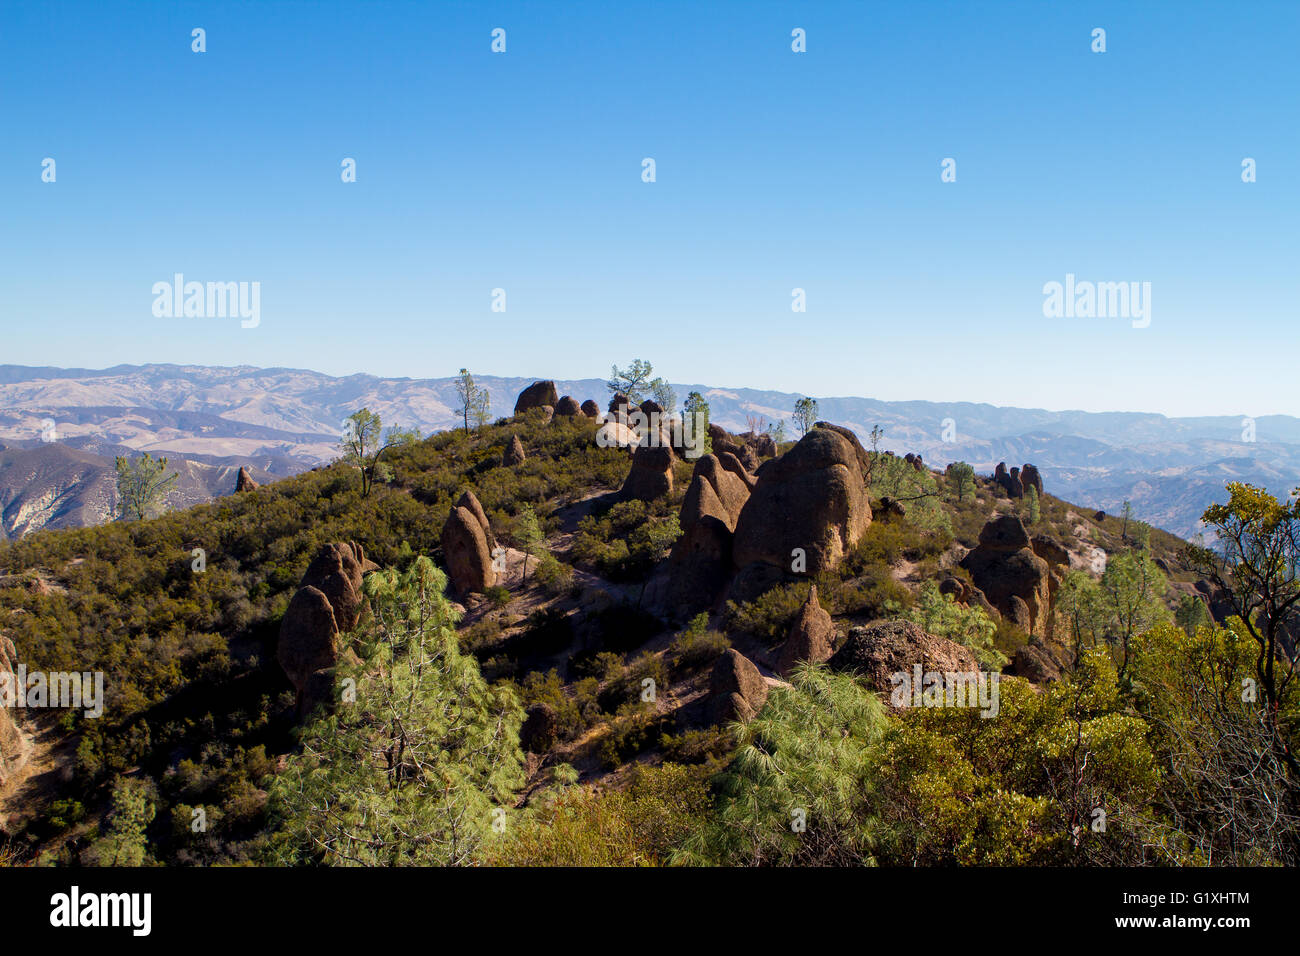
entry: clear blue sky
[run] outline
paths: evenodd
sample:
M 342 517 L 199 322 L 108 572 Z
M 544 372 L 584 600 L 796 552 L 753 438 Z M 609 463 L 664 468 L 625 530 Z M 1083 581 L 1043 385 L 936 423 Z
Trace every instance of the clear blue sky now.
M 245 364 L 437 378 L 467 366 L 483 373 L 579 379 L 643 356 L 670 380 L 895 399 L 971 400 L 1018 406 L 1238 414 L 1300 413 L 1297 341 L 1300 305 L 1300 3 L 549 3 L 5 2 L 0 10 L 0 362 L 98 367 L 121 363 Z M 1139 330 L 1123 319 L 1044 319 L 1042 286 L 1070 272 L 1082 279 L 1152 283 L 1152 325 Z M 154 318 L 152 284 L 180 272 L 189 280 L 261 282 L 261 326 L 243 330 L 236 319 Z M 357 159 L 358 183 L 340 182 L 342 158 Z M 808 312 L 791 313 L 791 288 L 807 289 Z M 1258 161 L 1258 183 L 1241 183 L 1242 158 Z M 506 288 L 508 312 L 489 311 L 492 288 Z M 191 28 L 207 30 L 207 53 L 191 53 Z M 806 29 L 808 53 L 790 52 L 792 28 Z M 944 157 L 957 159 L 957 183 L 939 182 Z M 641 158 L 657 160 L 657 183 L 641 182 Z M 1090 51 L 1092 28 L 1107 30 L 1107 53 Z M 57 160 L 57 182 L 41 183 L 42 158 Z M 490 52 L 494 27 L 507 30 L 507 53 Z

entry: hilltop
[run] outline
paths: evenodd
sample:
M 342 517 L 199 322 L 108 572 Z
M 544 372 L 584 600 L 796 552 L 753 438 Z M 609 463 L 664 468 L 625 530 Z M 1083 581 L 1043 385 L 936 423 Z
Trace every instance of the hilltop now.
M 413 379 L 358 375 L 335 377 L 301 369 L 159 365 L 121 366 L 103 370 L 41 368 L 0 365 L 0 441 L 13 447 L 38 444 L 44 421 L 56 422 L 60 442 L 85 451 L 109 444 L 203 462 L 219 461 L 260 468 L 281 477 L 329 462 L 336 456 L 342 419 L 365 405 L 391 424 L 438 432 L 458 423 L 455 378 Z M 883 448 L 917 452 L 938 467 L 961 459 L 989 473 L 999 461 L 1032 461 L 1052 476 L 1052 488 L 1079 506 L 1116 512 L 1127 499 L 1141 519 L 1183 537 L 1195 537 L 1204 505 L 1221 500 L 1227 480 L 1248 481 L 1285 497 L 1300 472 L 1300 418 L 1262 415 L 1247 428 L 1242 414 L 1181 419 L 1142 413 L 1097 413 L 997 407 L 993 405 L 818 396 L 822 416 L 853 429 L 863 442 L 874 425 L 884 429 Z M 679 397 L 698 390 L 710 402 L 713 422 L 736 432 L 749 430 L 752 419 L 766 425 L 788 420 L 797 394 L 694 383 L 673 383 Z M 495 416 L 507 412 L 531 378 L 479 376 Z M 557 381 L 561 393 L 590 397 L 606 393 L 603 379 Z
M 640 447 L 571 402 L 550 399 L 478 429 L 447 431 L 394 449 L 369 495 L 351 465 L 341 461 L 148 521 L 41 532 L 0 547 L 0 629 L 29 669 L 106 672 L 106 718 L 28 716 L 29 756 L 0 788 L 0 811 L 21 855 L 66 862 L 97 859 L 124 786 L 140 786 L 159 816 L 147 830 L 148 853 L 172 863 L 262 860 L 278 825 L 267 800 L 314 706 L 328 703 L 334 674 L 371 613 L 362 582 L 384 568 L 412 571 L 423 554 L 446 571 L 460 652 L 473 658 L 487 683 L 518 703 L 523 757 L 513 805 L 530 813 L 562 778 L 580 802 L 607 792 L 643 793 L 651 770 L 672 774 L 696 813 L 706 813 L 705 784 L 737 751 L 730 720 L 748 720 L 803 687 L 800 660 L 876 677 L 835 692 L 889 694 L 886 675 L 924 659 L 945 669 L 1000 672 L 1049 707 L 1064 706 L 1051 687 L 1069 688 L 1083 649 L 1063 628 L 1061 610 L 1115 561 L 1150 577 L 1142 619 L 1153 625 L 1198 606 L 1222 613 L 1212 588 L 1183 563 L 1182 540 L 1157 529 L 1070 503 L 1053 493 L 1050 472 L 1030 465 L 962 479 L 950 468 L 932 468 L 918 455 L 867 450 L 849 429 L 821 422 L 797 442 L 709 427 L 711 452 L 693 461 L 668 448 Z M 193 810 L 206 807 L 219 822 L 196 838 L 186 827 Z M 1051 860 L 1068 850 L 1052 841 Z

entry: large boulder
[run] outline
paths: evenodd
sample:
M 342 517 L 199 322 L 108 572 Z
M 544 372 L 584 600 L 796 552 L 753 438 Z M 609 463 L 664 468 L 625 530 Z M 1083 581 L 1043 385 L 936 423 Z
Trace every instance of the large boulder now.
M 600 415 L 600 409 L 595 400 L 587 399 L 580 406 L 581 412 L 588 417 L 597 419 Z
M 0 786 L 2 786 L 26 765 L 31 749 L 30 741 L 14 721 L 8 708 L 0 705 Z M 0 634 L 0 680 L 16 693 L 26 690 L 16 686 L 18 662 L 15 644 L 6 636 Z
M 758 473 L 756 484 L 735 528 L 734 563 L 738 569 L 754 563 L 789 570 L 795 548 L 805 552 L 808 575 L 835 567 L 856 544 L 873 520 L 857 448 L 838 429 L 814 427 L 786 454 L 765 463 Z
M 235 489 L 235 493 L 254 490 L 260 486 L 253 478 L 246 467 L 241 466 L 238 473 Z
M 1052 579 L 1048 563 L 1033 550 L 1031 540 L 1019 518 L 1014 515 L 998 515 L 989 520 L 981 531 L 978 545 L 962 559 L 961 566 L 967 569 L 973 582 L 1001 614 L 1019 625 L 1028 617 L 1027 633 L 1046 632 L 1050 614 Z
M 1013 662 L 1013 673 L 1034 683 L 1044 683 L 1059 680 L 1065 669 L 1065 665 L 1060 655 L 1037 638 L 1016 650 Z
M 1043 485 L 1041 475 L 1035 465 L 1027 463 L 1022 466 L 1019 477 L 1027 494 L 1029 487 L 1035 488 L 1040 499 L 1043 494 Z
M 520 393 L 515 404 L 514 414 L 519 415 L 531 409 L 549 406 L 554 409 L 558 401 L 558 397 L 554 381 L 545 380 L 534 382 Z
M 502 461 L 503 465 L 509 467 L 517 465 L 526 460 L 526 453 L 520 440 L 517 434 L 513 435 L 510 444 L 503 453 Z
M 740 475 L 724 466 L 717 456 L 710 454 L 698 459 L 680 511 L 679 522 L 682 532 L 674 546 L 670 560 L 672 600 L 678 609 L 688 614 L 710 606 L 720 594 L 730 574 L 732 561 L 732 541 L 736 522 L 750 494 L 750 487 Z
M 923 672 L 958 673 L 980 672 L 978 661 L 969 649 L 952 641 L 929 633 L 915 623 L 899 620 L 889 620 L 851 628 L 844 644 L 827 662 L 832 670 L 858 673 L 875 690 L 888 694 L 894 686 L 893 675 L 902 673 L 911 674 L 918 663 Z
M 620 499 L 625 500 L 637 499 L 648 501 L 671 494 L 673 487 L 673 468 L 675 456 L 669 444 L 641 444 L 634 452 L 630 471 L 620 491 Z
M 319 705 L 328 702 L 333 670 L 343 655 L 351 653 L 342 635 L 357 626 L 366 610 L 361 588 L 363 575 L 378 567 L 365 558 L 363 548 L 354 542 L 334 542 L 321 547 L 309 565 L 282 619 L 276 657 L 297 692 L 298 713 L 304 717 Z
M 450 512 L 442 530 L 441 538 L 444 560 L 453 587 L 459 594 L 482 593 L 497 583 L 497 575 L 492 563 L 492 553 L 497 545 L 483 508 L 471 491 L 466 491 Z
M 807 600 L 792 622 L 780 651 L 776 671 L 783 676 L 789 676 L 800 662 L 822 663 L 832 656 L 835 631 L 831 615 L 819 604 L 816 585 L 812 585 Z
M 582 414 L 582 409 L 577 400 L 567 395 L 560 398 L 554 407 L 554 414 L 558 416 L 563 416 L 570 417 Z
M 760 711 L 768 696 L 768 685 L 755 665 L 748 659 L 732 648 L 728 648 L 716 661 L 710 675 L 707 709 L 709 723 L 723 724 L 736 720 L 748 722 Z

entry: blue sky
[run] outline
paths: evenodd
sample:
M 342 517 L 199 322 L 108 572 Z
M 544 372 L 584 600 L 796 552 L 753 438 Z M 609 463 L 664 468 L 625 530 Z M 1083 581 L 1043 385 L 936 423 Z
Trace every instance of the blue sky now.
M 1258 415 L 1300 412 L 1300 377 L 1295 374 L 1300 246 L 1300 3 L 329 3 L 6 3 L 0 9 L 0 363 L 94 367 L 145 362 L 308 367 L 326 372 L 441 377 L 464 366 L 488 374 L 581 379 L 643 356 L 670 380 L 888 399 L 966 400 L 1035 407 Z M 1151 282 L 1151 326 L 1137 330 L 1124 318 L 1043 318 L 1043 285 L 1070 273 L 1083 280 Z M 189 280 L 261 282 L 261 325 L 244 330 L 237 319 L 154 317 L 152 286 L 180 272 Z M 342 158 L 357 160 L 357 183 L 340 182 Z M 792 28 L 807 30 L 807 53 L 790 51 Z M 1242 158 L 1257 160 L 1258 182 L 1241 182 Z M 957 182 L 940 182 L 940 161 L 957 160 Z M 206 29 L 207 53 L 191 52 L 192 28 Z M 791 312 L 792 288 L 806 289 L 807 313 Z M 656 159 L 657 182 L 641 182 L 642 158 Z M 508 31 L 504 55 L 489 50 L 495 27 Z M 507 312 L 490 311 L 492 289 L 506 289 Z M 56 159 L 57 182 L 41 182 L 43 158 Z M 1094 27 L 1106 29 L 1106 53 L 1091 52 Z

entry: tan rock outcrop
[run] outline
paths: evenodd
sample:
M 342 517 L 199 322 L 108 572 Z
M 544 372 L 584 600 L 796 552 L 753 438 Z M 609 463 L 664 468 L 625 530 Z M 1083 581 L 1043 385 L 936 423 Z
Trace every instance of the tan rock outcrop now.
M 748 659 L 732 648 L 728 648 L 716 661 L 710 675 L 707 709 L 709 721 L 714 724 L 723 724 L 736 720 L 748 722 L 760 711 L 768 696 L 768 685 L 755 665 Z
M 351 653 L 343 635 L 357 626 L 366 610 L 361 587 L 364 574 L 378 567 L 365 558 L 363 548 L 354 542 L 336 542 L 322 546 L 308 567 L 282 619 L 276 658 L 298 692 L 298 715 L 305 716 L 320 705 L 329 703 L 333 670 L 343 655 Z
M 235 492 L 251 491 L 261 486 L 254 480 L 246 467 L 241 467 L 238 472 L 236 484 L 235 488 Z
M 803 661 L 818 663 L 828 660 L 832 655 L 835 630 L 831 616 L 819 603 L 815 584 L 810 587 L 808 599 L 793 620 L 781 648 L 776 671 L 786 678 L 793 672 L 797 664 Z
M 923 672 L 958 673 L 974 673 L 979 671 L 978 662 L 969 649 L 945 638 L 930 634 L 917 624 L 900 620 L 889 620 L 851 628 L 844 645 L 827 662 L 832 670 L 858 673 L 875 690 L 887 694 L 893 689 L 892 675 L 903 673 L 912 674 L 916 665 L 920 665 Z
M 503 454 L 502 461 L 503 465 L 509 467 L 522 463 L 526 458 L 526 454 L 522 444 L 517 434 L 512 436 L 511 442 Z
M 542 380 L 533 383 L 522 391 L 517 398 L 513 414 L 518 415 L 531 409 L 549 406 L 553 410 L 558 401 L 558 397 L 554 381 Z
M 1051 598 L 1051 574 L 1047 563 L 1033 551 L 1030 538 L 1019 518 L 1013 515 L 998 515 L 987 522 L 981 532 L 978 545 L 962 559 L 961 566 L 967 569 L 973 582 L 1001 614 L 1021 626 L 1027 616 L 1027 633 L 1045 631 L 1050 614 Z M 1023 608 L 1014 599 L 1024 604 Z
M 458 594 L 481 593 L 497 583 L 497 575 L 492 562 L 492 553 L 497 544 L 482 506 L 472 491 L 466 491 L 451 510 L 442 530 L 441 539 L 444 560 L 451 584 Z
M 861 448 L 836 429 L 815 426 L 786 454 L 765 463 L 758 473 L 756 484 L 735 528 L 734 563 L 739 568 L 761 563 L 789 572 L 794 549 L 802 549 L 806 557 L 808 575 L 832 568 L 855 546 L 871 522 L 872 515 L 857 450 Z
M 0 705 L 0 785 L 4 785 L 27 764 L 31 750 L 30 739 L 22 732 L 9 708 Z M 11 639 L 0 633 L 0 680 L 14 693 L 25 690 L 16 686 L 18 663 L 16 648 Z

